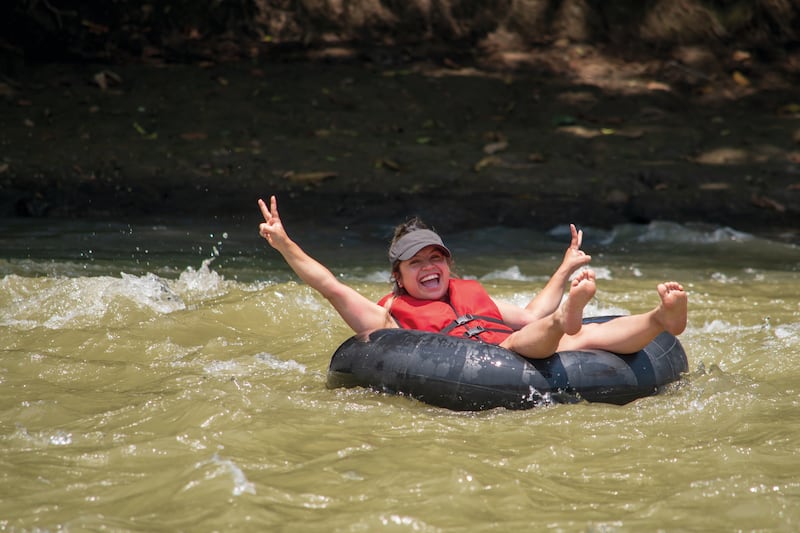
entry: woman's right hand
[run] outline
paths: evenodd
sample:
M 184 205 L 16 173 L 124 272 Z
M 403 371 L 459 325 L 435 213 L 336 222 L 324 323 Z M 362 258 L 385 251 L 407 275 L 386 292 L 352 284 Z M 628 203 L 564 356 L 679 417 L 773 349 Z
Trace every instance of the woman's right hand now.
M 259 225 L 259 234 L 274 248 L 278 249 L 285 244 L 289 240 L 278 214 L 276 197 L 273 194 L 270 198 L 270 206 L 268 208 L 265 202 L 261 199 L 257 201 L 265 221 Z

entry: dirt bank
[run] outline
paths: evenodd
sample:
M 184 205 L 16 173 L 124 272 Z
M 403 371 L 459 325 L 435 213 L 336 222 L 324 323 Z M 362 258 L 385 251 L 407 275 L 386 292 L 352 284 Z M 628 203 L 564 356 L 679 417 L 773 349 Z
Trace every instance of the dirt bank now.
M 46 65 L 29 67 L 0 85 L 0 216 L 101 217 L 195 215 L 256 216 L 255 198 L 274 193 L 280 196 L 282 211 L 350 225 L 376 217 L 392 222 L 418 212 L 442 229 L 498 224 L 547 227 L 568 221 L 596 226 L 661 219 L 722 224 L 797 240 L 800 205 L 800 100 L 796 72 L 749 64 L 744 56 L 733 67 L 701 72 L 679 62 L 620 62 L 587 47 L 570 46 L 533 56 L 500 58 L 504 64 L 469 63 L 458 59 L 410 60 L 392 53 L 334 61 L 336 50 L 315 61 L 280 60 L 190 65 Z

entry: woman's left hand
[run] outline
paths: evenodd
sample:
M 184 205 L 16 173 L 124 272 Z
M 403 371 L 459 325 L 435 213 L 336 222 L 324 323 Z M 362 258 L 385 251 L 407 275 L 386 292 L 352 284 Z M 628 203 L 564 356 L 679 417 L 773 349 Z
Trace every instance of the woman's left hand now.
M 562 266 L 567 267 L 570 273 L 572 273 L 581 267 L 587 265 L 591 260 L 591 256 L 587 254 L 581 249 L 583 234 L 582 230 L 577 230 L 574 224 L 570 224 L 571 236 L 571 243 L 565 254 Z

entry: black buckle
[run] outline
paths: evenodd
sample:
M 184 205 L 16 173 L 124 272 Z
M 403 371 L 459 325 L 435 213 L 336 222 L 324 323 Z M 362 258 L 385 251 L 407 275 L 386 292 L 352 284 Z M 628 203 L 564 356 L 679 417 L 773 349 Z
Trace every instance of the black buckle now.
M 485 328 L 479 325 L 476 326 L 471 328 L 468 328 L 464 334 L 467 337 L 474 337 L 485 331 Z
M 455 320 L 455 321 L 458 326 L 462 326 L 470 322 L 475 319 L 474 318 L 471 314 L 464 314 L 466 315 L 458 316 Z

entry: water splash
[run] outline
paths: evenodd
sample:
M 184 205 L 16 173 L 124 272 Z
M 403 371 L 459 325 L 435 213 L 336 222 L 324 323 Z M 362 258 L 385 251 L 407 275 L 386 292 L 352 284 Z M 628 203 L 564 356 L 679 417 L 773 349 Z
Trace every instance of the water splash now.
M 37 279 L 8 276 L 0 280 L 0 290 L 7 291 L 11 297 L 11 303 L 0 308 L 0 325 L 13 326 L 23 329 L 31 329 L 38 326 L 56 330 L 71 327 L 85 327 L 101 322 L 106 324 L 124 322 L 130 317 L 130 309 L 136 309 L 157 314 L 165 314 L 184 309 L 185 305 L 181 297 L 171 289 L 166 281 L 152 274 L 134 276 L 123 273 L 119 278 L 110 277 L 56 278 L 42 282 Z
M 222 376 L 226 377 L 233 376 L 244 376 L 250 374 L 249 370 L 235 361 L 221 361 L 215 360 L 205 365 L 203 369 L 205 373 L 214 376 Z
M 202 261 L 200 268 L 196 270 L 192 267 L 187 267 L 180 275 L 177 281 L 173 283 L 174 290 L 186 298 L 194 300 L 202 300 L 217 297 L 227 292 L 230 288 L 230 284 L 225 281 L 224 277 L 211 269 L 210 267 L 215 258 L 211 257 Z
M 647 226 L 647 230 L 637 239 L 641 242 L 658 241 L 664 241 L 680 243 L 716 243 L 734 241 L 748 241 L 754 239 L 753 235 L 735 230 L 729 227 L 708 227 L 685 225 L 664 221 L 659 222 L 653 222 Z
M 488 273 L 480 277 L 480 280 L 485 281 L 510 280 L 511 281 L 539 281 L 546 280 L 546 277 L 540 276 L 529 276 L 522 274 L 518 266 L 515 265 L 503 270 L 496 270 Z
M 214 454 L 211 461 L 232 475 L 234 484 L 232 491 L 233 496 L 239 496 L 245 493 L 256 495 L 255 485 L 252 482 L 248 481 L 244 473 L 232 460 L 220 458 L 217 454 Z
M 199 269 L 188 267 L 182 272 L 177 280 L 166 279 L 155 274 L 134 275 L 123 272 L 118 276 L 31 278 L 10 274 L 0 279 L 0 289 L 6 303 L 0 306 L 0 326 L 12 326 L 22 329 L 41 327 L 55 330 L 73 327 L 89 327 L 98 323 L 120 325 L 129 321 L 134 310 L 155 315 L 164 315 L 187 309 L 188 303 L 213 299 L 228 293 L 239 285 L 235 282 L 230 282 L 210 268 L 213 258 L 203 261 Z
M 295 372 L 303 374 L 306 373 L 307 367 L 293 360 L 282 360 L 268 353 L 263 352 L 256 355 L 256 359 L 261 363 L 266 365 L 268 368 L 282 372 Z

